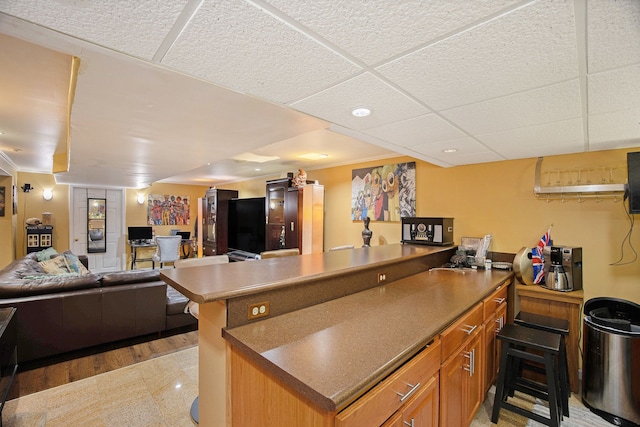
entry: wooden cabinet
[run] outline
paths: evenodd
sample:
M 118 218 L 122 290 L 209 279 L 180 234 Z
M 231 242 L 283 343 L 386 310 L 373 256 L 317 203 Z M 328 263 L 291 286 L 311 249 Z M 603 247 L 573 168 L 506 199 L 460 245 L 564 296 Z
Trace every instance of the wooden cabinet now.
M 486 394 L 489 389 L 496 379 L 499 366 L 500 354 L 500 343 L 497 339 L 497 334 L 507 321 L 507 297 L 508 285 L 502 285 L 488 297 L 483 300 L 484 318 L 484 382 L 483 392 Z
M 439 388 L 438 373 L 440 361 L 440 340 L 435 340 L 432 344 L 355 402 L 336 416 L 335 427 L 383 426 L 405 425 L 412 425 L 418 427 L 438 425 L 438 414 Z
M 48 248 L 52 246 L 52 235 L 53 227 L 50 225 L 38 225 L 34 226 L 26 226 L 27 248 L 27 253 L 36 252 L 41 251 Z
M 479 303 L 460 319 L 441 334 L 442 348 L 442 364 L 440 374 L 440 425 L 449 427 L 468 426 L 471 422 L 484 397 L 483 381 L 483 303 Z
M 316 184 L 309 184 L 300 188 L 292 186 L 292 175 L 287 178 L 267 181 L 265 201 L 266 217 L 265 250 L 272 250 L 298 248 L 302 254 L 323 252 L 323 237 L 324 187 Z
M 435 375 L 428 383 L 423 385 L 421 390 L 414 395 L 407 403 L 382 425 L 382 427 L 404 427 L 409 426 L 413 427 L 432 426 L 438 426 L 439 420 L 439 376 Z
M 267 181 L 266 186 L 265 207 L 267 215 L 266 216 L 265 250 L 272 250 L 294 248 L 299 248 L 298 235 L 298 188 L 292 186 L 292 174 L 287 178 Z
M 582 324 L 581 309 L 584 297 L 583 291 L 579 290 L 570 292 L 560 292 L 546 289 L 539 286 L 517 285 L 516 290 L 519 301 L 520 311 L 524 311 L 542 315 L 569 320 L 569 334 L 566 340 L 567 357 L 569 372 L 570 387 L 572 392 L 577 393 L 579 390 L 579 379 L 578 374 L 580 357 L 579 350 L 579 343 Z
M 227 190 L 211 188 L 206 193 L 204 200 L 204 209 L 202 221 L 203 226 L 202 245 L 204 255 L 210 256 L 223 254 L 228 251 L 228 227 L 229 201 L 233 198 L 238 198 L 238 191 L 234 190 Z

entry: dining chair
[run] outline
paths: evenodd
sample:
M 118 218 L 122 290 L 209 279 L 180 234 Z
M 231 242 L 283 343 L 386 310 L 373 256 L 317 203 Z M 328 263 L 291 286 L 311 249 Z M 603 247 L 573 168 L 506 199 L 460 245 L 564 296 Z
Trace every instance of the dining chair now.
M 155 263 L 159 261 L 161 269 L 164 263 L 170 262 L 174 263 L 180 259 L 179 251 L 182 240 L 180 236 L 176 235 L 177 236 L 158 236 L 155 238 L 157 247 L 156 252 L 152 257 L 152 268 L 155 269 Z

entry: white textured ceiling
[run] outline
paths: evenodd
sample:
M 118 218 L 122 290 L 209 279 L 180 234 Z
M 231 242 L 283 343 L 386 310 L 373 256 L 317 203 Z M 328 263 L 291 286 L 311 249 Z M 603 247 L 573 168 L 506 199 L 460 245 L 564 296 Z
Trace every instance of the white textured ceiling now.
M 640 0 L 412 0 L 393 2 L 386 0 L 240 0 L 70 1 L 6 0 L 0 3 L 0 33 L 80 58 L 81 64 L 71 118 L 71 171 L 56 175 L 59 182 L 136 187 L 153 181 L 218 184 L 252 176 L 276 174 L 303 167 L 309 169 L 404 154 L 445 167 L 473 163 L 640 146 Z M 35 170 L 42 168 L 15 151 L 20 141 L 5 131 L 0 148 L 20 169 Z M 231 160 L 245 151 L 264 156 L 279 156 L 280 160 L 263 163 Z M 327 153 L 329 158 L 311 163 L 296 157 L 305 152 Z M 355 119 L 349 112 L 360 105 L 372 108 L 373 115 Z M 0 131 L 11 126 L 12 116 L 0 109 Z M 2 59 L 0 77 L 7 71 Z

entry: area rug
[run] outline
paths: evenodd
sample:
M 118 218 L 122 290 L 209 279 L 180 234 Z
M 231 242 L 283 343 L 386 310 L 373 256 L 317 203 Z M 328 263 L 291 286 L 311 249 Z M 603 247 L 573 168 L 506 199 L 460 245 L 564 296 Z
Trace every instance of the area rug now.
M 91 377 L 8 401 L 2 412 L 2 427 L 55 427 L 59 426 L 108 427 L 149 427 L 153 426 L 188 427 L 194 426 L 190 416 L 190 408 L 194 399 L 198 394 L 198 348 L 194 347 Z
M 497 424 L 492 424 L 490 420 L 493 407 L 495 388 L 493 385 L 487 395 L 485 400 L 479 409 L 471 425 L 473 427 L 481 427 L 497 425 L 499 427 L 543 427 L 544 425 L 515 413 L 504 409 L 500 410 L 499 420 Z M 569 407 L 570 417 L 564 417 L 561 423 L 561 427 L 611 427 L 612 425 L 585 407 L 578 394 L 572 394 L 569 403 Z M 514 398 L 510 398 L 509 402 L 545 417 L 549 417 L 549 411 L 547 402 L 535 398 L 516 391 Z

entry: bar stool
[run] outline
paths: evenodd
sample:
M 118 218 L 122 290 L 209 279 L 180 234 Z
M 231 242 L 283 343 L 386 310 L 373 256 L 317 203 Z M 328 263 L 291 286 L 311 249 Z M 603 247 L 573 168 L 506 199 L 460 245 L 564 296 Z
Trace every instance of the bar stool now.
M 560 348 L 560 335 L 540 330 L 512 324 L 506 324 L 497 335 L 497 339 L 502 341 L 502 351 L 491 421 L 498 423 L 500 409 L 506 409 L 548 426 L 559 427 L 562 419 L 561 392 L 556 361 Z M 549 405 L 550 418 L 548 418 L 508 402 L 512 390 L 516 390 L 521 392 L 547 401 Z M 546 384 L 539 383 L 523 378 L 517 368 L 522 360 L 544 364 Z
M 569 417 L 569 399 L 571 395 L 571 390 L 569 380 L 569 371 L 568 367 L 566 347 L 565 343 L 566 341 L 565 337 L 569 335 L 569 320 L 545 316 L 528 312 L 522 311 L 514 318 L 514 323 L 523 326 L 558 334 L 560 335 L 560 350 L 558 356 L 558 366 L 562 396 L 562 409 L 565 416 Z M 526 367 L 534 371 L 540 372 L 542 370 L 530 365 Z

